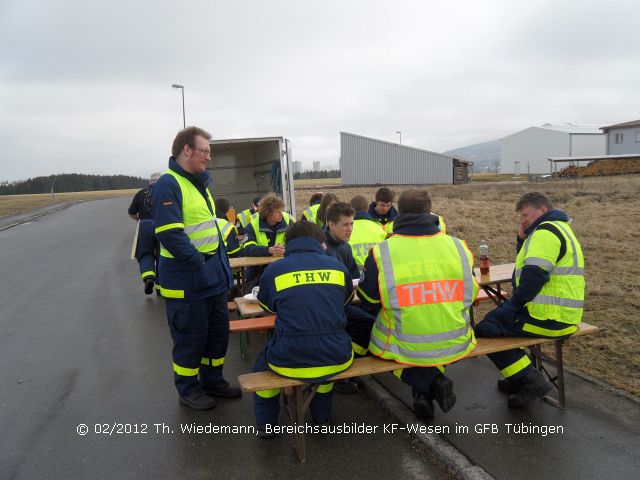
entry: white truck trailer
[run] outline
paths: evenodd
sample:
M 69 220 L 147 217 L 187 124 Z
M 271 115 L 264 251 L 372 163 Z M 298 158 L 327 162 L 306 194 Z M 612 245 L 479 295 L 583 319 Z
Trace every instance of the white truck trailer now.
M 295 200 L 290 141 L 282 137 L 266 137 L 262 138 L 249 138 L 218 140 L 209 140 L 212 158 L 207 169 L 212 178 L 212 188 L 214 200 L 218 197 L 226 197 L 238 213 L 250 207 L 254 197 L 263 195 L 269 192 L 274 192 L 284 200 L 285 210 L 295 216 Z

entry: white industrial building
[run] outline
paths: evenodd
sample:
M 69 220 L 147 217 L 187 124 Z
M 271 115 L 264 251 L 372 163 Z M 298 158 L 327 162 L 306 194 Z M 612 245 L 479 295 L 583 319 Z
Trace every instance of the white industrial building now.
M 340 168 L 343 185 L 371 185 L 375 184 L 394 185 L 451 184 L 469 183 L 469 166 L 473 163 L 448 155 L 429 151 L 349 133 L 341 132 L 340 137 L 341 152 L 340 159 Z
M 602 128 L 602 130 L 607 136 L 607 149 L 606 153 L 609 155 L 617 155 L 640 154 L 640 119 L 628 122 L 611 125 Z
M 601 130 L 602 125 L 575 125 L 571 124 L 559 125 L 545 124 L 541 127 L 531 127 L 507 136 L 501 139 L 501 173 L 514 174 L 546 174 L 550 173 L 549 157 L 574 157 L 598 155 L 606 155 L 606 137 Z

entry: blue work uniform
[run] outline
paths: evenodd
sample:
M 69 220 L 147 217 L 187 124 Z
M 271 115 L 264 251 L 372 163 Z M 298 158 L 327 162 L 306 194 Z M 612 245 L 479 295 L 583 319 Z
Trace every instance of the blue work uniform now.
M 299 379 L 310 384 L 320 384 L 310 406 L 311 415 L 315 422 L 324 423 L 330 418 L 333 382 L 327 382 L 328 378 L 349 368 L 353 360 L 351 340 L 346 330 L 346 317 L 343 309 L 353 296 L 352 282 L 347 268 L 335 259 L 326 255 L 320 243 L 308 237 L 300 237 L 288 242 L 284 259 L 267 266 L 261 278 L 258 299 L 263 308 L 277 314 L 274 334 L 268 341 L 256 362 L 254 372 L 270 370 L 281 376 Z M 280 389 L 258 391 L 254 396 L 255 414 L 258 426 L 278 424 Z
M 283 211 L 281 221 L 276 224 L 271 226 L 263 219 L 258 216 L 254 216 L 245 228 L 246 240 L 243 246 L 244 256 L 249 257 L 271 256 L 268 252 L 268 248 L 273 246 L 277 243 L 282 245 L 286 244 L 284 236 L 291 223 L 295 222 L 295 218 Z M 249 283 L 257 281 L 264 267 L 250 267 L 245 269 L 245 282 Z
M 143 281 L 150 279 L 157 281 L 157 268 L 158 246 L 154 233 L 154 228 L 152 198 L 153 184 L 146 188 L 139 190 L 134 197 L 128 211 L 129 215 L 137 215 L 139 220 L 137 241 L 135 253 L 136 260 L 138 261 L 141 277 Z
M 162 282 L 160 290 L 166 301 L 166 312 L 173 342 L 173 365 L 175 385 L 180 396 L 187 396 L 201 389 L 215 386 L 224 382 L 222 370 L 228 344 L 229 324 L 227 301 L 227 292 L 232 284 L 232 274 L 224 246 L 220 240 L 214 214 L 215 206 L 207 186 L 210 181 L 209 173 L 195 174 L 184 171 L 172 156 L 169 161 L 169 171 L 160 177 L 153 190 L 155 233 L 161 245 L 159 269 Z M 207 220 L 198 225 L 191 225 L 188 220 L 194 216 Z M 202 237 L 203 232 L 208 236 Z

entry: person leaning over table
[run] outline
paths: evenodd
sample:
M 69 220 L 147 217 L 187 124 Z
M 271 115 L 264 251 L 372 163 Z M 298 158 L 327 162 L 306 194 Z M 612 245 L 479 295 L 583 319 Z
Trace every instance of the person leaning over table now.
M 349 270 L 352 280 L 360 280 L 360 271 L 354 258 L 348 242 L 353 230 L 355 210 L 348 204 L 343 202 L 336 202 L 328 209 L 326 217 L 327 225 L 324 230 L 326 241 L 326 253 L 330 256 L 337 258 Z M 352 339 L 352 347 L 357 356 L 366 356 L 371 329 L 375 321 L 375 317 L 353 304 L 349 304 L 344 307 L 347 318 L 347 331 Z M 335 383 L 335 392 L 350 394 L 356 393 L 359 388 L 355 379 L 346 379 Z
M 258 210 L 258 206 L 262 196 L 256 196 L 253 200 L 250 208 L 242 211 L 236 215 L 236 228 L 238 232 L 238 236 L 245 238 L 245 229 L 249 224 L 251 220 Z
M 476 336 L 481 337 L 530 337 L 560 339 L 568 337 L 576 331 L 582 317 L 584 305 L 584 261 L 581 246 L 570 226 L 570 219 L 565 212 L 553 208 L 551 200 L 543 193 L 531 192 L 519 197 L 515 209 L 520 215 L 516 261 L 513 282 L 514 289 L 511 297 L 488 314 L 476 327 Z M 522 348 L 487 355 L 505 377 L 498 381 L 498 389 L 508 394 L 508 407 L 519 408 L 548 393 L 552 386 L 533 366 L 530 359 Z
M 215 204 L 207 186 L 212 181 L 205 167 L 211 161 L 210 134 L 199 127 L 187 127 L 179 132 L 174 139 L 167 172 L 161 176 L 153 190 L 153 205 L 156 236 L 160 243 L 159 271 L 162 283 L 161 294 L 165 298 L 167 318 L 173 343 L 172 349 L 174 381 L 181 403 L 194 409 L 205 410 L 215 407 L 214 397 L 236 398 L 242 396 L 239 388 L 230 386 L 223 376 L 223 367 L 229 339 L 229 315 L 227 303 L 227 293 L 233 281 L 230 265 L 215 220 Z
M 395 361 L 406 366 L 395 371 L 395 375 L 412 388 L 414 412 L 419 419 L 430 420 L 434 415 L 433 399 L 436 400 L 443 412 L 449 411 L 456 402 L 452 381 L 444 375 L 444 366 L 462 358 L 472 351 L 476 342 L 470 323 L 469 310 L 477 295 L 479 286 L 473 275 L 473 257 L 464 241 L 446 234 L 439 229 L 437 216 L 430 214 L 431 200 L 426 190 L 412 189 L 403 192 L 398 200 L 399 215 L 395 220 L 393 236 L 372 247 L 365 262 L 363 279 L 358 286 L 358 295 L 363 303 L 379 310 L 370 338 L 369 351 L 380 358 Z
M 348 304 L 353 295 L 352 281 L 348 269 L 336 259 L 326 255 L 322 244 L 324 236 L 320 228 L 311 222 L 299 222 L 292 225 L 286 233 L 286 251 L 285 258 L 268 266 L 261 277 L 258 299 L 263 309 L 277 314 L 274 333 L 259 355 L 253 372 L 271 371 L 284 377 L 298 379 L 318 386 L 310 405 L 310 412 L 314 423 L 321 424 L 330 421 L 333 383 L 327 379 L 351 367 L 354 357 L 350 337 L 346 330 L 347 321 L 343 306 Z M 265 426 L 278 424 L 280 389 L 271 389 L 254 393 L 254 409 L 260 437 L 267 438 L 272 436 Z
M 323 196 L 323 192 L 316 192 L 310 197 L 309 204 L 310 206 L 303 211 L 301 218 L 302 221 L 309 221 L 316 224 L 316 219 L 318 210 L 320 206 L 321 200 Z
M 262 198 L 258 206 L 258 214 L 254 216 L 246 227 L 247 239 L 243 246 L 245 257 L 283 256 L 285 252 L 285 232 L 295 221 L 294 217 L 284 211 L 284 202 L 274 194 L 270 193 Z M 250 267 L 245 270 L 245 282 L 243 286 L 243 294 L 249 293 L 258 282 L 264 267 Z

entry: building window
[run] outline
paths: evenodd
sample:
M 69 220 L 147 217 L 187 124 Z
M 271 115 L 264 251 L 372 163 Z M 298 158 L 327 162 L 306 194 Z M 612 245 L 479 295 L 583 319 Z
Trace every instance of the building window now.
M 640 143 L 640 131 L 636 131 L 635 134 L 635 142 Z
M 622 144 L 623 142 L 623 134 L 621 133 L 617 133 L 616 135 L 615 133 L 614 142 L 616 144 Z

